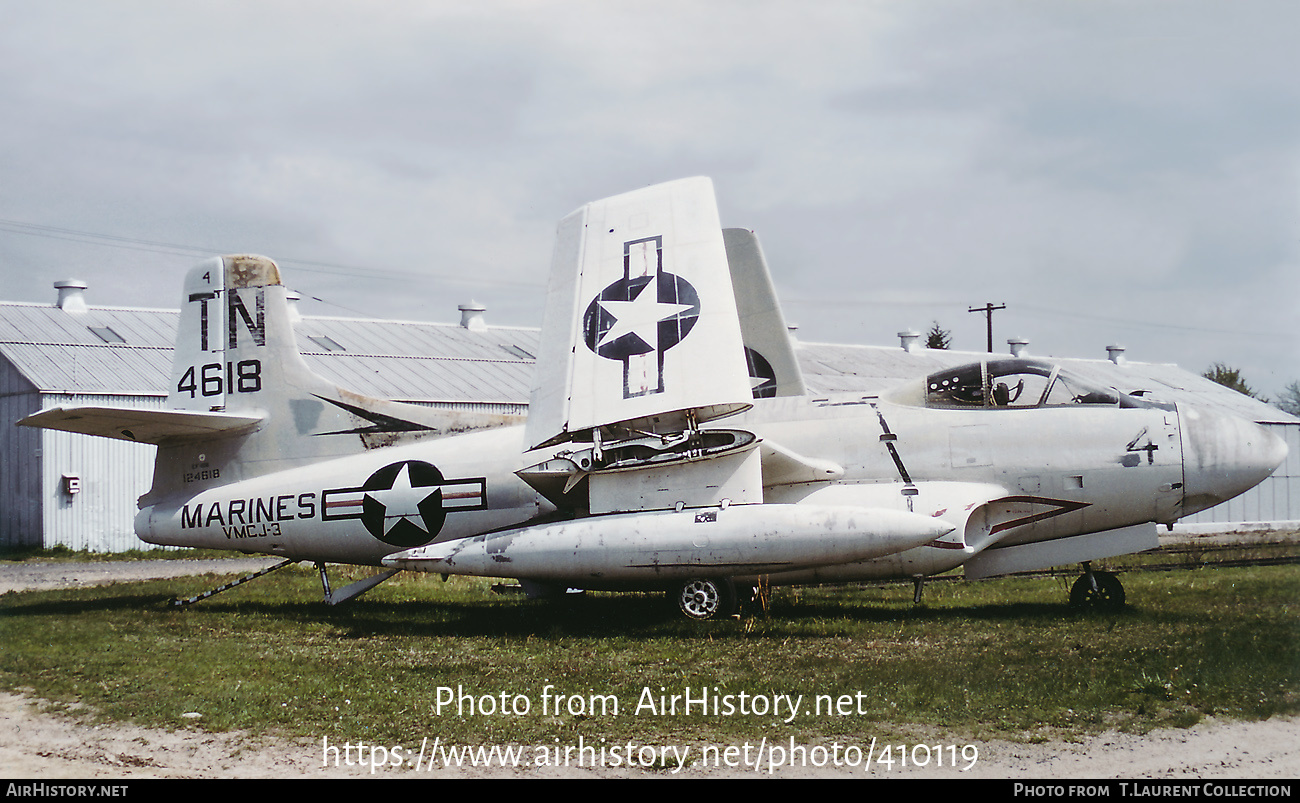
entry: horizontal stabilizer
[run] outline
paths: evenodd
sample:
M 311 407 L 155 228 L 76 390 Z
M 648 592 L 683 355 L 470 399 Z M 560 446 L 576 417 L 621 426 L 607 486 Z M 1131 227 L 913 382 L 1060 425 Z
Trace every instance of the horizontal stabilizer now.
M 239 435 L 252 431 L 263 419 L 261 415 L 194 411 L 122 408 L 98 406 L 61 406 L 44 410 L 26 417 L 17 423 L 23 426 L 52 429 L 151 444 L 199 438 L 208 438 Z

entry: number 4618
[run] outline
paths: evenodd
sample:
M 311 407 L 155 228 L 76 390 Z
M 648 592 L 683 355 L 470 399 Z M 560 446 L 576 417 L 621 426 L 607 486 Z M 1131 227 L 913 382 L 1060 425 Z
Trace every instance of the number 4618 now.
M 187 369 L 179 381 L 176 389 L 178 393 L 188 393 L 192 399 L 198 394 L 207 397 L 220 395 L 224 392 L 250 393 L 262 390 L 260 360 L 251 359 L 237 362 L 215 363 L 207 364 L 197 368 L 192 366 Z

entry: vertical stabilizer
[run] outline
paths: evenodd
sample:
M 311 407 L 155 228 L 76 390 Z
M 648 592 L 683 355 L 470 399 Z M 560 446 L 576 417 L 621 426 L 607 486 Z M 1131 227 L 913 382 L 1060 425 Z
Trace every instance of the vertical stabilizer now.
M 185 280 L 166 409 L 78 405 L 48 408 L 23 419 L 19 424 L 159 445 L 152 487 L 140 500 L 142 508 L 174 495 L 191 496 L 204 490 L 324 460 L 422 438 L 521 424 L 521 416 L 473 411 L 454 411 L 371 398 L 343 389 L 312 371 L 297 348 L 287 294 L 275 262 L 264 256 L 240 255 L 208 259 L 189 271 Z
M 297 348 L 287 294 L 275 262 L 263 256 L 239 255 L 210 259 L 190 270 L 185 280 L 171 383 L 168 390 L 168 407 L 198 415 L 238 415 L 237 421 L 258 420 L 257 426 L 206 437 L 191 435 L 161 439 L 153 487 L 140 504 L 148 504 L 178 491 L 189 493 L 394 443 L 400 440 L 515 423 L 503 416 L 456 413 L 365 397 L 340 388 L 312 371 Z
M 225 411 L 224 340 L 226 334 L 225 266 L 221 256 L 204 261 L 190 270 L 184 280 L 181 311 L 173 359 L 173 367 L 167 402 L 167 408 L 194 411 Z M 204 378 L 204 366 L 209 366 Z
M 297 348 L 284 287 L 276 264 L 266 257 L 239 255 L 210 259 L 191 269 L 186 277 L 168 403 L 172 409 L 256 414 L 263 422 L 249 434 L 211 439 L 187 439 L 160 445 L 153 487 L 146 499 L 183 489 L 190 493 L 207 484 L 222 485 L 319 460 L 357 452 L 361 446 L 353 439 L 327 436 L 329 432 L 355 429 L 354 415 L 329 400 L 337 398 L 340 390 L 308 369 Z

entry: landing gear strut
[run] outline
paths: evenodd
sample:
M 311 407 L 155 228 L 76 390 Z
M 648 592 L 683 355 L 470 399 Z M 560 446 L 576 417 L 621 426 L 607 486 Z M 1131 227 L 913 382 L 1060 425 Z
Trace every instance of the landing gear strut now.
M 731 615 L 737 611 L 737 596 L 734 583 L 729 579 L 719 579 L 707 578 L 690 580 L 679 587 L 677 592 L 679 607 L 688 618 L 699 620 L 707 620 Z
M 329 581 L 324 562 L 316 562 L 316 566 L 319 572 L 324 594 L 324 602 L 331 606 L 338 605 L 364 593 L 401 571 L 400 569 L 391 569 L 348 585 L 337 591 L 332 590 Z
M 1073 608 L 1110 611 L 1122 609 L 1126 602 L 1125 592 L 1118 578 L 1112 572 L 1092 571 L 1089 562 L 1083 563 L 1085 573 L 1073 584 L 1070 595 L 1070 604 Z

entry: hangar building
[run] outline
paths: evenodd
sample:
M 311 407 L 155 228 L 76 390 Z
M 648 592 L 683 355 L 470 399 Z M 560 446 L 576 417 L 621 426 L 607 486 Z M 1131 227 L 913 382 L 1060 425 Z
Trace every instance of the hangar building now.
M 154 446 L 12 425 L 24 416 L 55 405 L 90 404 L 161 408 L 165 401 L 179 312 L 172 310 L 87 306 L 83 282 L 57 281 L 58 299 L 54 305 L 0 301 L 0 549 L 63 547 L 113 553 L 142 547 L 132 530 L 136 499 L 151 485 Z M 312 369 L 343 387 L 367 395 L 452 409 L 473 409 L 506 414 L 525 414 L 539 338 L 537 329 L 486 326 L 482 306 L 463 305 L 460 325 L 326 317 L 300 317 L 295 325 L 300 348 Z M 1130 362 L 1113 346 L 1108 359 L 1054 359 L 1085 377 L 1126 391 L 1143 390 L 1152 398 L 1209 405 L 1270 427 L 1289 444 L 1289 457 L 1270 479 L 1241 497 L 1183 521 L 1229 527 L 1234 523 L 1300 520 L 1300 419 L 1172 365 Z M 901 333 L 901 347 L 861 346 L 797 343 L 796 349 L 810 393 L 877 393 L 908 379 L 990 356 L 984 353 L 921 349 L 916 333 Z M 1024 342 L 1011 342 L 1012 353 L 1022 353 Z

